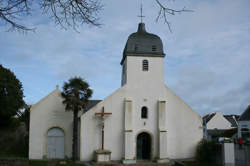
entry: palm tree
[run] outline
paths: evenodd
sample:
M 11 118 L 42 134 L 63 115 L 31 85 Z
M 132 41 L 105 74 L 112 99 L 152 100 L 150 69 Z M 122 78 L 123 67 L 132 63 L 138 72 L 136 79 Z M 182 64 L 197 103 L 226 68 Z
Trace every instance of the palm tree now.
M 63 102 L 64 105 L 65 103 L 66 110 L 71 111 L 73 111 L 73 136 L 72 153 L 72 157 L 73 161 L 76 161 L 77 159 L 77 152 L 78 144 L 77 146 L 78 134 L 78 113 L 80 110 L 84 110 L 86 108 L 88 101 L 88 100 L 92 95 L 92 89 L 89 88 L 89 84 L 86 82 L 80 77 L 74 77 L 69 80 L 69 82 L 65 82 L 63 87 L 63 91 L 61 94 L 64 99 Z

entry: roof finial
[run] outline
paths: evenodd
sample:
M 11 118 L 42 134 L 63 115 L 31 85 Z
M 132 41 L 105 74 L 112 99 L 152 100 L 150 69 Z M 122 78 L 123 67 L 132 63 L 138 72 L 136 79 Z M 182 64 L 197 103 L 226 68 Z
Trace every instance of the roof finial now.
M 141 13 L 138 17 L 142 18 L 141 19 L 141 24 L 143 21 L 143 19 L 142 21 L 143 17 L 146 17 L 142 15 L 143 10 L 142 12 L 143 7 L 141 3 L 140 13 L 141 11 Z

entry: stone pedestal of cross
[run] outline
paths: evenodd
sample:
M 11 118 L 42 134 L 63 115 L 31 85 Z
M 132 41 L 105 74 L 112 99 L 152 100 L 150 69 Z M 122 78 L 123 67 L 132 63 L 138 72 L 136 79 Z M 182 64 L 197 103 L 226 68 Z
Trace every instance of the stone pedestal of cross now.
M 107 116 L 111 115 L 113 113 L 105 112 L 104 111 L 104 107 L 103 107 L 101 112 L 99 113 L 95 113 L 95 116 L 100 117 L 101 121 L 101 125 L 102 137 L 102 142 L 101 149 L 95 151 L 95 160 L 98 162 L 106 162 L 110 161 L 111 157 L 111 152 L 108 150 L 104 150 L 104 120 L 106 119 L 103 119 Z

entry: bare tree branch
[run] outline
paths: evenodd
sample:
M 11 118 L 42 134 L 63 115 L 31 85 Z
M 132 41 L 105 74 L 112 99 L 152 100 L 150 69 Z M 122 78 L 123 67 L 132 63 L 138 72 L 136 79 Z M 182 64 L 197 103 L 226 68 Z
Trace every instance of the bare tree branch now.
M 41 0 L 39 6 L 43 10 L 43 14 L 47 14 L 54 20 L 56 24 L 60 25 L 63 29 L 72 28 L 77 31 L 78 27 L 83 24 L 87 24 L 95 26 L 100 26 L 99 19 L 98 15 L 103 6 L 101 5 L 100 0 Z M 0 25 L 2 24 L 7 26 L 9 31 L 16 30 L 25 32 L 35 30 L 35 28 L 31 28 L 24 25 L 18 23 L 28 16 L 32 14 L 31 5 L 32 0 L 0 0 Z
M 100 0 L 43 0 L 41 7 L 43 9 L 44 13 L 48 13 L 55 22 L 55 23 L 60 25 L 62 28 L 67 29 L 67 27 L 71 27 L 76 30 L 81 24 L 87 24 L 95 26 L 100 26 L 99 19 L 98 15 L 103 6 L 101 5 Z
M 158 5 L 160 8 L 159 12 L 158 13 L 158 17 L 157 15 L 156 22 L 160 21 L 158 20 L 162 18 L 163 18 L 165 24 L 166 23 L 168 26 L 168 28 L 171 33 L 172 33 L 171 24 L 168 20 L 167 15 L 167 14 L 171 15 L 175 15 L 176 13 L 189 12 L 193 12 L 193 10 L 189 10 L 184 7 L 180 10 L 176 10 L 163 5 L 159 0 L 155 0 Z
M 24 17 L 29 15 L 30 8 L 29 7 L 30 4 L 26 1 L 28 0 L 0 0 L 0 23 L 2 23 L 9 26 L 8 31 L 16 30 L 23 31 L 31 31 L 35 29 L 33 28 L 29 28 L 25 26 L 18 23 L 17 23 L 20 18 L 20 17 Z
M 85 24 L 96 26 L 100 26 L 99 19 L 99 13 L 101 9 L 102 11 L 103 5 L 100 3 L 104 0 L 35 0 L 37 1 L 31 0 L 0 0 L 0 24 L 5 25 L 10 28 L 7 30 L 17 30 L 25 32 L 32 31 L 36 29 L 28 27 L 24 24 L 20 24 L 19 22 L 23 21 L 26 17 L 32 14 L 32 9 L 31 11 L 32 3 L 30 2 L 39 3 L 40 7 L 44 14 L 49 15 L 52 20 L 54 20 L 55 24 L 60 25 L 63 29 L 67 30 L 68 28 L 72 28 L 77 31 L 80 25 Z M 168 19 L 168 15 L 175 15 L 176 13 L 189 12 L 193 11 L 185 9 L 185 7 L 180 10 L 176 10 L 168 7 L 162 3 L 158 0 L 154 0 L 158 5 L 160 9 L 157 16 L 156 21 L 157 23 L 161 18 L 166 23 L 170 32 L 172 32 L 171 25 Z

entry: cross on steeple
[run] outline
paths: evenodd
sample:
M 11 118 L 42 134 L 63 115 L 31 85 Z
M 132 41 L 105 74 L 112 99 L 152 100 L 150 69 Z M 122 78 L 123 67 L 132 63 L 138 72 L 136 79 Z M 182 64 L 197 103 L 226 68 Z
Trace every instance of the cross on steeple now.
M 140 13 L 141 11 L 141 13 L 138 17 L 142 18 L 141 19 L 141 24 L 143 21 L 143 17 L 146 17 L 142 15 L 142 7 L 143 7 L 141 3 Z

